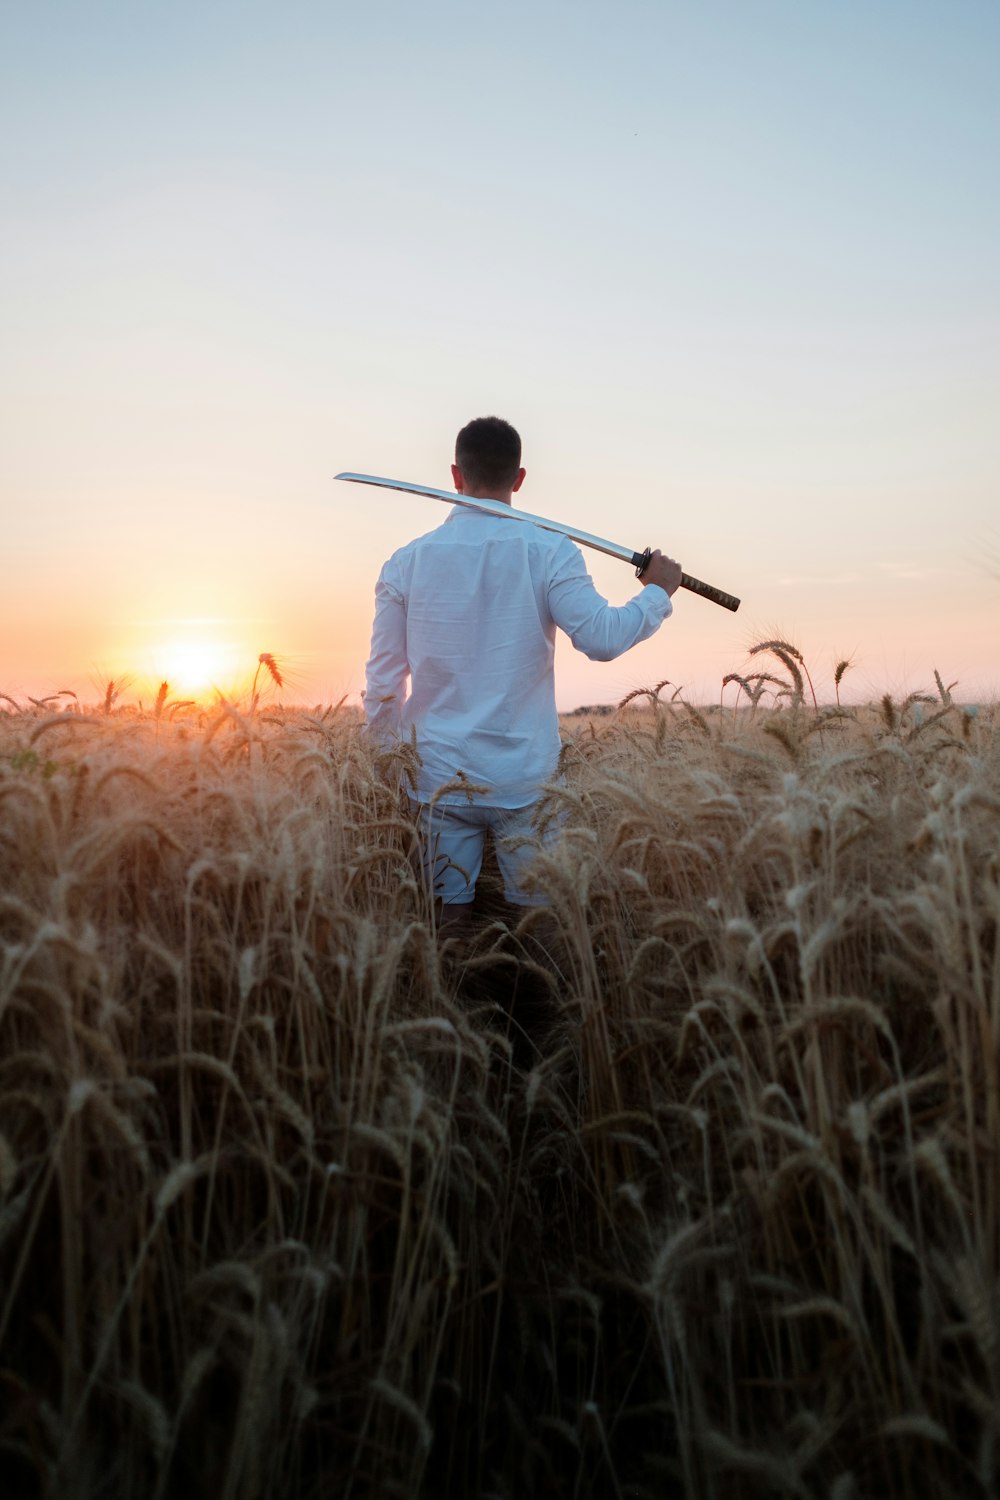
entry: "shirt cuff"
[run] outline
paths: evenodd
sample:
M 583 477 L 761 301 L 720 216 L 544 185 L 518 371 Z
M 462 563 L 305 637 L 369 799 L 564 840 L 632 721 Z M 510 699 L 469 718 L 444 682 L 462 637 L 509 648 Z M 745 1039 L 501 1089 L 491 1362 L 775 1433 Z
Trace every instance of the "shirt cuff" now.
M 661 621 L 667 618 L 672 614 L 672 601 L 670 595 L 657 584 L 647 584 L 638 597 L 646 614 L 652 616 L 658 616 Z

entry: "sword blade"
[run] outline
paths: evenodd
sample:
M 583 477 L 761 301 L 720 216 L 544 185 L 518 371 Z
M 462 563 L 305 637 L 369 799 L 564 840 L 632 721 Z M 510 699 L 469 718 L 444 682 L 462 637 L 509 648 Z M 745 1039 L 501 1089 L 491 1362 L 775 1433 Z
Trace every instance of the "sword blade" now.
M 564 522 L 543 517 L 517 509 L 503 502 L 482 498 L 478 498 L 403 481 L 345 471 L 335 475 L 335 479 L 426 496 L 445 502 L 485 513 L 532 524 L 549 531 L 563 535 L 580 544 L 631 564 L 639 571 L 648 560 L 648 554 L 591 534 Z M 739 608 L 740 600 L 687 574 L 682 574 L 681 586 L 733 611 Z
M 349 472 L 336 474 L 335 479 L 371 485 L 432 497 L 441 501 L 505 518 L 531 523 L 543 529 L 564 535 L 582 544 L 638 566 L 643 556 L 632 549 L 598 537 L 560 521 L 556 521 L 517 509 L 506 503 L 485 498 L 477 498 L 407 482 Z

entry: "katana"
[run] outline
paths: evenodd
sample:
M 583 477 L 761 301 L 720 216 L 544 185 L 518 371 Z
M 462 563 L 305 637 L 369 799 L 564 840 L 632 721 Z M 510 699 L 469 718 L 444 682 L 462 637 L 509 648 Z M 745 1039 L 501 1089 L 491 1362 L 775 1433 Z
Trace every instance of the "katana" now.
M 397 480 L 343 471 L 335 476 L 336 480 L 348 481 L 430 497 L 441 501 L 509 519 L 530 523 L 542 529 L 566 536 L 575 542 L 632 564 L 640 578 L 651 557 L 650 548 L 640 552 L 593 535 L 561 521 L 557 521 L 516 509 L 504 502 L 480 498 Z M 740 599 L 687 574 L 682 573 L 680 586 L 734 612 L 739 608 Z

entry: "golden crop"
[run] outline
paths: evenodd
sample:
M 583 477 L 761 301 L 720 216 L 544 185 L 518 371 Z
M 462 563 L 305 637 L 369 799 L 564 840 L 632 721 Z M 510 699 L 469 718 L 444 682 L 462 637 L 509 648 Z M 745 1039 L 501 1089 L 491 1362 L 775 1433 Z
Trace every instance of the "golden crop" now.
M 77 1500 L 404 1496 L 989 1497 L 1000 1478 L 1000 711 L 910 700 L 859 710 L 807 707 L 801 682 L 767 708 L 757 675 L 734 708 L 698 710 L 651 690 L 606 719 L 566 721 L 565 778 L 541 809 L 562 831 L 535 871 L 552 904 L 511 932 L 498 915 L 470 945 L 437 938 L 403 793 L 413 749 L 376 757 L 348 711 L 168 707 L 165 684 L 153 711 L 0 712 L 0 1493 Z

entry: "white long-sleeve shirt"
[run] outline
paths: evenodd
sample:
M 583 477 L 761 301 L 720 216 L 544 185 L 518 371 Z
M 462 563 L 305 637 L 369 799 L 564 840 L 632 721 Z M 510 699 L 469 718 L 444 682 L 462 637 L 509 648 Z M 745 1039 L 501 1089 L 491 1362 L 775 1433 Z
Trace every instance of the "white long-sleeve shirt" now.
M 422 763 L 416 796 L 426 802 L 459 772 L 488 790 L 481 803 L 511 809 L 533 803 L 558 766 L 560 741 L 554 689 L 555 628 L 564 630 L 578 650 L 595 660 L 611 660 L 654 633 L 671 612 L 671 598 L 657 585 L 646 586 L 626 606 L 611 607 L 595 588 L 578 547 L 567 538 L 523 522 L 455 506 L 442 526 L 397 550 L 383 568 L 377 584 L 374 629 L 366 676 L 365 712 L 370 729 L 383 741 L 414 730 Z M 444 793 L 441 803 L 465 804 L 464 793 Z

